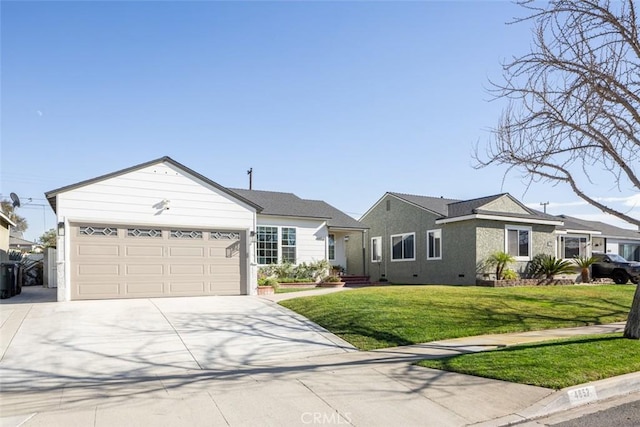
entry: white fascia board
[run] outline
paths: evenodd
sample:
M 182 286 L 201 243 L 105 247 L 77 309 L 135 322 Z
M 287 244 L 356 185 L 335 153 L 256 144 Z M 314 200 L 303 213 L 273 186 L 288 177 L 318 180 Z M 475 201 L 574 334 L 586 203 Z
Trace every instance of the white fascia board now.
M 601 235 L 602 233 L 603 232 L 592 230 L 576 230 L 568 229 L 564 231 L 567 234 L 582 234 L 597 235 Z
M 434 224 L 444 224 L 463 221 L 477 219 L 508 222 L 513 223 L 517 223 L 536 224 L 560 226 L 564 224 L 563 221 L 538 219 L 530 219 L 506 216 L 501 216 L 482 214 L 474 214 L 452 218 L 447 218 L 436 220 Z
M 6 215 L 1 211 L 0 212 L 0 218 L 4 219 L 10 226 L 15 227 L 16 227 L 16 223 L 15 223 Z

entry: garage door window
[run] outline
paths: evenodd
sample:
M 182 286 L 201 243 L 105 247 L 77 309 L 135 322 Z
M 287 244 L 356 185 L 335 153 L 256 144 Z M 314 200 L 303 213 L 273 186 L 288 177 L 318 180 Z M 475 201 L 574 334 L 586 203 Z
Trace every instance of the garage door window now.
M 236 232 L 235 232 L 214 231 L 210 233 L 210 239 L 213 240 L 240 240 L 240 233 Z
M 127 231 L 127 237 L 141 237 L 158 238 L 162 238 L 162 230 L 158 229 L 138 228 L 128 228 Z
M 203 239 L 203 233 L 202 231 L 190 230 L 171 230 L 170 233 L 170 238 L 187 239 Z
M 109 227 L 87 226 L 79 227 L 79 234 L 85 236 L 117 236 L 117 228 Z

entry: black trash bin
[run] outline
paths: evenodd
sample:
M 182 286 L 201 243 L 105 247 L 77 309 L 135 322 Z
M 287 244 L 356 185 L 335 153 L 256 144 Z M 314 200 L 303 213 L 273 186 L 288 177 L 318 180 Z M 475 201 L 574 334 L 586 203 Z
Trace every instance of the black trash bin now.
M 11 262 L 0 263 L 0 298 L 4 299 L 9 298 L 18 294 L 21 292 L 21 283 L 19 283 L 20 275 L 19 264 Z

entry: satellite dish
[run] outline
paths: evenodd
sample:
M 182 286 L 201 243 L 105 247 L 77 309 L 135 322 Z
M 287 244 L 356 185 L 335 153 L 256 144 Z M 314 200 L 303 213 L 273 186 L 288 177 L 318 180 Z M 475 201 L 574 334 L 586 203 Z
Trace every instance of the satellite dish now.
M 13 207 L 20 207 L 21 205 L 20 199 L 16 193 L 11 192 L 10 195 L 10 197 L 13 203 Z

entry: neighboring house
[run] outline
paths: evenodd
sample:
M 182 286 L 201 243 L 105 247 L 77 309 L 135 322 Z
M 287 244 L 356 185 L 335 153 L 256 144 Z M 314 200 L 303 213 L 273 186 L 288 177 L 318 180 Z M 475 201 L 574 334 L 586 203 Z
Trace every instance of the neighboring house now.
M 530 209 L 508 194 L 501 194 L 465 201 L 388 192 L 369 209 L 359 221 L 370 229 L 366 244 L 367 252 L 366 272 L 375 280 L 381 278 L 396 283 L 419 284 L 445 284 L 472 285 L 476 283 L 476 278 L 492 274 L 492 269 L 485 268 L 485 262 L 492 253 L 504 251 L 514 256 L 517 261 L 510 267 L 523 272 L 528 262 L 538 253 L 554 255 L 556 244 L 555 229 L 563 224 L 563 220 Z
M 353 234 L 362 235 L 365 227 L 324 202 L 304 200 L 292 194 L 247 190 L 234 190 L 224 187 L 168 157 L 164 157 L 109 174 L 47 192 L 46 196 L 57 216 L 59 235 L 57 245 L 58 300 L 176 296 L 256 294 L 257 270 L 260 265 L 278 262 L 308 262 L 332 258 L 335 264 L 347 264 L 344 248 L 344 238 Z
M 640 231 L 625 229 L 601 222 L 585 220 L 560 214 L 558 218 L 562 220 L 564 224 L 557 228 L 558 240 L 558 257 L 569 259 L 575 256 L 590 256 L 592 252 L 613 253 L 620 255 L 630 261 L 640 261 Z
M 8 252 L 10 248 L 10 239 L 11 227 L 15 227 L 16 225 L 4 212 L 0 211 L 0 262 L 8 260 Z
M 15 233 L 11 232 L 10 237 L 9 250 L 24 253 L 39 253 L 43 251 L 43 246 L 35 242 L 27 240 L 22 237 L 22 233 Z

